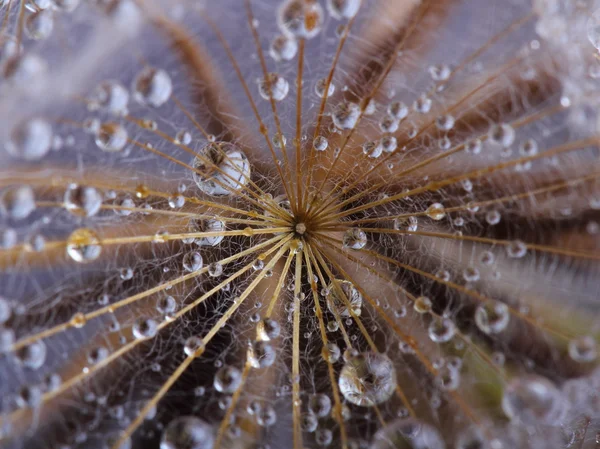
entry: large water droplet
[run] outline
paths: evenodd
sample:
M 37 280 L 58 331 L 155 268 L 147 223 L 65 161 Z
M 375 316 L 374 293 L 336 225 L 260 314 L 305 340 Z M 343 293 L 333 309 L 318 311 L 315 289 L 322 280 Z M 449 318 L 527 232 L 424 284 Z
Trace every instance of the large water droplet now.
M 192 416 L 185 416 L 177 418 L 170 422 L 163 432 L 160 445 L 160 449 L 212 449 L 214 444 L 214 436 L 212 426 L 200 419 Z
M 385 355 L 373 352 L 366 352 L 350 358 L 343 367 L 340 374 L 339 381 L 340 392 L 342 393 L 346 400 L 356 405 L 363 406 L 372 406 L 386 401 L 390 398 L 394 391 L 396 386 L 396 373 L 392 361 Z
M 196 157 L 193 163 L 194 171 L 193 176 L 194 180 L 202 192 L 214 196 L 231 195 L 246 185 L 250 177 L 250 164 L 245 154 L 236 146 L 230 143 L 224 142 L 210 143 L 199 151 L 201 157 Z

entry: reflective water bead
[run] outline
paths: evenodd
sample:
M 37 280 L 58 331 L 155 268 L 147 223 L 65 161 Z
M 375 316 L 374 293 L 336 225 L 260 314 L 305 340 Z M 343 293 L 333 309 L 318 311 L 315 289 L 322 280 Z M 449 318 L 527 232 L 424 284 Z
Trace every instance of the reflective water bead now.
M 445 343 L 451 340 L 454 336 L 456 332 L 456 327 L 454 323 L 450 318 L 436 317 L 430 324 L 428 330 L 429 336 L 432 341 L 440 343 Z
M 164 104 L 170 98 L 172 91 L 172 82 L 170 76 L 163 70 L 150 67 L 146 67 L 138 74 L 133 83 L 133 95 L 136 100 L 143 104 L 148 104 L 154 107 L 158 107 Z
M 87 356 L 87 360 L 89 364 L 93 365 L 97 364 L 106 359 L 109 355 L 109 350 L 102 346 L 91 349 Z
M 177 144 L 184 145 L 189 145 L 192 141 L 192 136 L 190 132 L 186 130 L 179 130 L 175 136 L 175 140 Z
M 67 187 L 64 197 L 65 208 L 74 215 L 90 217 L 96 215 L 102 206 L 102 196 L 96 188 L 88 186 L 80 186 L 76 184 L 72 184 Z
M 212 426 L 197 417 L 191 416 L 183 416 L 175 419 L 170 422 L 165 429 L 162 435 L 160 445 L 160 449 L 212 449 L 214 445 L 214 434 Z
M 523 242 L 519 240 L 515 240 L 506 245 L 506 250 L 509 257 L 514 258 L 520 258 L 524 257 L 527 252 L 527 245 Z
M 335 315 L 342 317 L 350 317 L 351 315 L 348 305 L 350 305 L 353 315 L 360 316 L 362 304 L 362 296 L 352 283 L 348 281 L 336 279 L 328 285 L 326 297 L 328 309 Z
M 444 441 L 436 429 L 430 425 L 416 420 L 412 418 L 400 418 L 391 422 L 376 432 L 368 449 L 445 449 L 445 445 Z
M 438 221 L 444 218 L 446 214 L 443 205 L 439 203 L 433 203 L 428 207 L 426 211 L 425 211 L 427 216 L 432 219 Z
M 375 405 L 387 401 L 392 395 L 396 387 L 396 373 L 392 362 L 386 355 L 373 352 L 365 352 L 349 359 L 345 364 L 340 373 L 339 382 L 340 391 L 346 400 L 356 405 L 366 407 Z
M 5 145 L 6 151 L 13 157 L 30 161 L 42 159 L 49 151 L 51 147 L 53 136 L 52 126 L 46 120 L 39 118 L 34 118 L 23 123 L 18 126 L 11 132 L 10 139 Z
M 236 145 L 226 142 L 211 142 L 199 151 L 199 156 L 195 158 L 193 165 L 195 170 L 193 174 L 194 180 L 201 191 L 209 195 L 217 196 L 230 195 L 235 193 L 246 185 L 250 177 L 250 164 L 246 156 Z
M 360 115 L 360 108 L 358 104 L 346 101 L 341 101 L 343 102 L 338 103 L 334 110 L 332 114 L 332 119 L 335 126 L 339 129 L 349 129 L 353 128 L 356 124 Z
M 127 89 L 121 84 L 115 81 L 107 81 L 100 84 L 93 92 L 89 101 L 89 107 L 92 109 L 101 108 L 115 115 L 124 115 L 128 112 L 129 93 Z
M 319 418 L 326 417 L 330 413 L 332 404 L 330 398 L 325 394 L 314 394 L 309 398 L 308 408 L 310 412 Z
M 430 299 L 429 298 L 424 296 L 417 297 L 413 305 L 413 309 L 418 313 L 422 314 L 430 312 L 432 307 L 432 303 Z
M 316 82 L 315 87 L 315 93 L 316 93 L 318 97 L 322 98 L 324 97 L 326 92 L 326 87 L 327 89 L 327 97 L 331 97 L 334 94 L 335 90 L 335 85 L 331 81 L 327 87 L 327 78 L 321 78 Z
M 359 9 L 361 4 L 361 0 L 327 0 L 326 4 L 327 9 L 333 18 L 340 20 L 343 19 L 349 19 L 355 16 Z
M 288 61 L 294 58 L 296 54 L 298 49 L 298 45 L 296 39 L 283 35 L 277 35 L 272 41 L 269 49 L 269 53 L 272 58 L 276 61 Z
M 278 337 L 280 333 L 280 326 L 278 322 L 269 318 L 260 321 L 257 325 L 257 337 L 261 340 L 265 341 L 269 341 Z
M 258 412 L 256 415 L 256 421 L 260 426 L 265 427 L 269 427 L 275 424 L 277 419 L 277 415 L 274 408 L 271 404 L 265 404 Z
M 108 152 L 117 152 L 123 150 L 128 140 L 128 134 L 126 129 L 121 125 L 117 123 L 103 123 L 101 126 L 96 135 L 95 140 L 97 146 L 102 150 Z
M 214 387 L 218 392 L 226 394 L 230 394 L 234 392 L 238 387 L 241 383 L 242 379 L 241 376 L 241 372 L 236 368 L 232 366 L 225 366 L 220 368 L 216 374 L 214 380 Z
M 53 13 L 52 11 L 44 10 L 40 10 L 29 15 L 26 20 L 25 25 L 25 29 L 28 36 L 33 39 L 40 40 L 48 38 L 52 32 L 54 24 Z
M 385 136 L 381 139 L 380 143 L 382 148 L 384 152 L 389 153 L 391 153 L 395 151 L 397 147 L 397 140 L 395 137 L 391 136 Z
M 480 139 L 474 139 L 467 142 L 464 147 L 466 152 L 468 153 L 475 154 L 479 154 L 481 151 L 482 147 L 482 143 Z
M 35 210 L 36 206 L 33 189 L 29 186 L 19 186 L 9 188 L 3 191 L 0 197 L 0 211 L 3 215 L 15 220 L 21 220 L 26 218 Z
M 597 347 L 596 342 L 593 337 L 589 336 L 583 336 L 570 340 L 568 346 L 568 351 L 569 355 L 574 361 L 583 363 L 586 362 L 590 362 L 594 361 L 597 357 Z
M 322 136 L 317 136 L 313 141 L 313 147 L 314 147 L 316 151 L 324 151 L 326 150 L 328 146 L 328 139 Z
M 501 215 L 499 211 L 495 210 L 491 210 L 486 213 L 486 214 L 485 218 L 487 223 L 492 226 L 498 224 L 501 220 Z
M 175 299 L 171 296 L 166 296 L 158 299 L 156 304 L 156 308 L 158 312 L 164 315 L 172 314 L 177 308 L 177 303 Z
M 432 79 L 435 81 L 447 81 L 451 74 L 451 70 L 449 66 L 444 64 L 440 64 L 438 65 L 430 66 L 428 70 Z
M 214 277 L 220 277 L 223 272 L 223 265 L 218 262 L 214 262 L 208 265 L 208 272 L 209 276 Z
M 436 376 L 434 381 L 438 388 L 445 391 L 454 391 L 459 387 L 460 383 L 460 372 L 454 368 L 444 365 L 438 369 Z
M 475 282 L 479 280 L 480 278 L 480 274 L 478 269 L 474 267 L 468 267 L 463 270 L 462 274 L 463 278 L 466 282 Z
M 303 0 L 285 0 L 279 9 L 277 16 L 277 22 L 278 26 L 283 33 L 291 37 L 311 39 L 317 35 L 321 30 L 324 15 L 322 7 L 316 2 L 307 2 Z
M 301 425 L 303 430 L 306 432 L 310 433 L 315 432 L 318 426 L 318 418 L 314 415 L 310 413 L 309 413 L 302 415 L 302 421 Z
M 388 116 L 381 119 L 379 123 L 379 129 L 384 133 L 393 133 L 397 131 L 399 127 L 400 121 L 397 119 L 393 117 Z
M 404 230 L 408 231 L 413 232 L 417 231 L 418 227 L 418 221 L 417 217 L 412 216 L 408 217 L 398 217 L 394 219 L 393 226 L 394 230 Z
M 367 236 L 365 232 L 358 228 L 353 228 L 346 231 L 343 237 L 343 248 L 347 249 L 351 249 L 358 250 L 362 249 L 366 246 L 367 242 Z
M 203 266 L 203 260 L 202 256 L 199 252 L 193 251 L 184 255 L 183 262 L 183 266 L 186 271 L 190 272 L 194 272 L 200 270 Z
M 496 124 L 491 127 L 489 131 L 488 136 L 491 142 L 498 144 L 504 148 L 508 148 L 513 144 L 515 137 L 515 132 L 511 125 L 505 124 Z
M 21 387 L 15 399 L 17 406 L 21 408 L 35 408 L 41 403 L 42 399 L 42 392 L 40 387 L 35 385 Z
M 338 361 L 341 355 L 341 351 L 339 347 L 334 343 L 328 342 L 326 346 L 323 347 L 322 354 L 324 360 L 334 363 Z
M 502 409 L 507 416 L 512 419 L 517 419 L 526 424 L 540 424 L 555 425 L 559 423 L 566 410 L 566 404 L 562 397 L 560 392 L 556 386 L 550 381 L 543 377 L 535 375 L 528 375 L 521 377 L 517 377 L 511 380 L 505 388 L 502 400 Z
M 138 339 L 146 339 L 154 337 L 158 331 L 158 327 L 157 323 L 153 319 L 149 319 L 140 317 L 134 323 L 132 330 L 134 337 Z
M 522 156 L 527 157 L 533 156 L 537 154 L 538 150 L 538 146 L 536 141 L 532 139 L 527 139 L 526 141 L 522 142 L 519 146 L 519 151 Z
M 28 369 L 36 370 L 43 366 L 45 362 L 47 353 L 47 349 L 45 344 L 41 339 L 19 349 L 16 353 L 16 359 L 20 365 Z
M 190 220 L 189 229 L 191 233 L 204 233 L 208 232 L 215 233 L 220 233 L 224 232 L 226 228 L 224 222 L 216 219 L 205 219 L 207 220 L 192 218 Z M 197 246 L 215 246 L 222 242 L 224 235 L 212 235 L 214 236 L 198 237 L 194 239 Z
M 398 120 L 402 120 L 402 119 L 406 118 L 409 112 L 408 107 L 404 103 L 400 102 L 393 102 L 388 106 L 387 111 L 388 115 Z
M 333 439 L 333 434 L 331 430 L 324 428 L 320 428 L 322 429 L 318 429 L 315 433 L 315 440 L 318 445 L 323 447 L 327 447 L 328 446 L 332 443 Z
M 444 131 L 448 131 L 452 129 L 454 127 L 455 121 L 454 117 L 450 115 L 443 115 L 436 118 L 436 125 L 439 130 Z
M 383 148 L 380 141 L 378 139 L 377 141 L 373 141 L 367 142 L 362 146 L 363 154 L 364 154 L 369 157 L 374 159 L 380 157 L 383 151 Z
M 586 28 L 587 36 L 589 40 L 593 47 L 600 51 L 600 10 L 596 10 L 588 19 L 586 24 Z
M 248 349 L 247 355 L 247 359 L 251 366 L 255 368 L 263 368 L 271 366 L 274 362 L 276 357 L 276 353 L 274 348 L 268 342 L 264 341 L 256 341 L 250 343 Z
M 204 352 L 205 346 L 203 339 L 197 336 L 192 336 L 187 338 L 184 344 L 184 352 L 186 356 L 191 357 L 198 357 Z
M 483 332 L 487 334 L 495 334 L 503 331 L 508 325 L 510 318 L 510 312 L 507 305 L 498 301 L 486 301 L 478 306 L 475 312 L 475 322 L 478 328 Z
M 100 240 L 97 234 L 89 228 L 79 228 L 72 232 L 67 240 L 66 251 L 67 255 L 74 261 L 80 263 L 87 263 L 95 260 L 101 255 L 102 248 Z
M 276 73 L 269 73 L 266 77 L 258 80 L 258 87 L 261 97 L 266 100 L 272 98 L 276 101 L 282 101 L 287 95 L 289 91 L 289 83 L 283 77 Z
M 429 112 L 431 108 L 432 104 L 432 100 L 423 95 L 417 99 L 414 103 L 413 107 L 415 111 L 424 114 Z

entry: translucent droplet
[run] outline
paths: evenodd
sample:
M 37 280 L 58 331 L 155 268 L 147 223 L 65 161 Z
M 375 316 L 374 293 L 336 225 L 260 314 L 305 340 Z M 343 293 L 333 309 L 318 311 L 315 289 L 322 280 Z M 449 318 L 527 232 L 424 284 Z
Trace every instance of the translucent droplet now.
M 353 228 L 346 231 L 343 237 L 343 247 L 347 249 L 359 250 L 365 247 L 367 243 L 367 236 L 365 232 L 358 228 Z
M 360 316 L 362 304 L 362 296 L 352 283 L 348 281 L 336 279 L 328 285 L 326 297 L 328 309 L 335 315 L 342 317 L 350 317 L 351 315 L 348 305 L 350 305 L 352 311 L 356 316 Z
M 433 101 L 425 96 L 420 96 L 414 103 L 413 107 L 415 111 L 424 114 L 429 112 L 431 108 L 432 102 Z
M 6 151 L 13 157 L 30 161 L 42 159 L 49 151 L 52 145 L 53 135 L 52 127 L 45 119 L 35 118 L 22 123 L 11 132 L 10 139 L 5 145 Z
M 123 150 L 128 140 L 128 134 L 126 129 L 121 125 L 117 123 L 105 123 L 100 128 L 95 138 L 96 145 L 102 150 L 108 152 L 117 152 Z
M 93 92 L 89 101 L 89 105 L 92 109 L 101 108 L 115 115 L 124 115 L 128 112 L 129 93 L 127 89 L 121 84 L 115 81 L 107 81 L 100 84 Z
M 251 343 L 248 348 L 247 359 L 251 366 L 255 368 L 263 368 L 271 366 L 274 362 L 276 357 L 276 353 L 274 348 L 267 342 L 263 340 L 259 340 Z
M 436 121 L 436 125 L 439 130 L 444 131 L 448 131 L 452 129 L 454 127 L 455 121 L 454 117 L 450 115 L 445 115 L 437 117 Z
M 334 363 L 338 361 L 341 355 L 341 351 L 339 347 L 334 343 L 328 341 L 327 346 L 323 347 L 322 354 L 324 360 Z
M 328 139 L 322 136 L 318 136 L 313 140 L 313 145 L 316 151 L 324 151 L 326 150 L 328 146 Z
M 102 346 L 92 349 L 88 354 L 87 359 L 89 364 L 94 365 L 99 363 L 108 357 L 109 353 L 108 349 Z
M 384 117 L 379 123 L 379 127 L 382 132 L 385 133 L 393 133 L 397 131 L 399 127 L 400 123 L 401 122 L 397 119 L 393 117 L 387 116 L 389 117 Z
M 168 315 L 174 313 L 177 308 L 177 303 L 175 299 L 171 296 L 166 296 L 158 299 L 156 305 L 157 311 L 163 315 Z
M 242 379 L 240 371 L 236 368 L 232 366 L 225 366 L 220 368 L 216 374 L 214 380 L 214 386 L 217 391 L 222 393 L 229 394 L 233 393 L 237 389 L 240 384 Z
M 289 91 L 289 83 L 283 77 L 276 73 L 269 73 L 266 77 L 258 81 L 258 87 L 261 97 L 266 100 L 272 98 L 276 101 L 282 101 L 287 95 Z
M 391 422 L 375 433 L 369 449 L 445 449 L 444 441 L 436 429 L 430 425 L 416 420 L 412 418 L 401 418 Z
M 586 28 L 587 35 L 589 40 L 593 47 L 600 51 L 600 10 L 596 10 L 590 17 L 587 21 Z
M 525 243 L 519 240 L 516 240 L 511 242 L 506 246 L 506 250 L 509 257 L 514 258 L 520 258 L 524 257 L 527 252 L 527 247 Z
M 335 90 L 335 86 L 332 81 L 327 88 L 327 78 L 321 78 L 316 82 L 315 87 L 315 92 L 319 98 L 323 98 L 324 97 L 326 92 L 326 87 L 327 89 L 327 97 L 331 97 L 334 94 Z
M 172 82 L 170 76 L 163 70 L 150 67 L 146 67 L 138 74 L 134 81 L 132 90 L 134 98 L 139 102 L 143 104 L 148 104 L 154 107 L 158 107 L 164 104 L 170 98 L 172 91 Z
M 42 399 L 42 392 L 40 387 L 35 385 L 21 387 L 15 399 L 18 407 L 23 408 L 35 408 L 41 403 Z
M 517 377 L 511 380 L 505 389 L 502 400 L 502 408 L 504 412 L 509 418 L 519 420 L 526 424 L 541 424 L 558 425 L 566 410 L 566 405 L 559 391 L 554 384 L 547 379 L 543 377 L 535 375 L 529 375 L 522 377 Z
M 475 312 L 475 321 L 478 328 L 483 332 L 487 334 L 495 334 L 503 331 L 508 325 L 510 318 L 510 312 L 508 306 L 502 302 L 494 301 L 486 301 L 478 306 Z
M 344 101 L 338 104 L 335 108 L 332 114 L 332 119 L 335 126 L 339 129 L 349 129 L 353 128 L 356 124 L 360 115 L 360 107 L 355 103 Z
M 323 10 L 318 2 L 307 2 L 303 0 L 287 0 L 280 6 L 277 16 L 277 23 L 281 31 L 286 35 L 295 38 L 303 38 L 310 39 L 318 35 L 321 30 L 324 16 Z
M 361 0 L 327 0 L 326 5 L 327 9 L 331 16 L 338 20 L 345 19 L 349 19 L 355 16 L 359 9 L 361 4 Z
M 471 140 L 466 143 L 464 148 L 467 153 L 475 154 L 479 154 L 481 151 L 482 147 L 482 143 L 480 139 L 473 139 L 475 140 Z
M 318 429 L 315 433 L 315 440 L 318 445 L 322 447 L 326 447 L 330 445 L 332 443 L 333 439 L 333 434 L 331 430 L 326 428 L 320 428 L 322 429 Z
M 26 218 L 35 210 L 36 206 L 33 189 L 28 186 L 18 186 L 9 188 L 3 191 L 0 197 L 0 210 L 3 215 L 15 220 L 21 220 Z
M 394 230 L 405 230 L 411 232 L 417 231 L 418 227 L 418 221 L 417 217 L 411 216 L 409 217 L 399 217 L 394 219 L 393 226 Z
M 393 102 L 388 106 L 387 111 L 388 115 L 398 120 L 402 120 L 408 116 L 409 110 L 405 104 L 401 102 Z
M 456 332 L 456 327 L 453 321 L 449 318 L 435 318 L 430 324 L 428 330 L 429 336 L 432 341 L 440 343 L 445 343 L 451 340 L 454 336 Z
M 198 357 L 204 352 L 205 346 L 203 339 L 197 336 L 192 336 L 187 338 L 184 345 L 184 353 L 189 357 Z
M 368 407 L 387 401 L 392 395 L 396 386 L 396 373 L 392 362 L 386 355 L 373 352 L 366 352 L 351 358 L 346 362 L 340 373 L 339 382 L 340 391 L 346 400 L 356 405 Z
M 444 218 L 446 214 L 443 205 L 439 203 L 434 203 L 429 206 L 425 212 L 426 212 L 427 216 L 434 220 L 438 221 Z
M 189 145 L 192 141 L 192 136 L 190 132 L 186 130 L 182 130 L 178 131 L 175 137 L 175 142 L 182 145 Z
M 381 139 L 380 143 L 382 148 L 384 152 L 389 153 L 391 153 L 395 151 L 397 147 L 397 140 L 395 137 L 391 136 L 385 136 Z
M 194 272 L 200 270 L 203 266 L 203 260 L 202 256 L 199 252 L 193 251 L 184 255 L 183 262 L 183 266 L 186 271 L 190 272 Z
M 532 139 L 527 139 L 526 141 L 522 142 L 519 146 L 519 152 L 522 156 L 527 157 L 533 156 L 537 154 L 538 150 L 538 146 L 536 141 Z
M 225 223 L 222 221 L 214 219 L 205 219 L 207 220 L 191 218 L 189 228 L 191 233 L 213 232 L 218 233 L 225 231 Z M 198 246 L 215 246 L 222 242 L 225 236 L 219 235 L 215 235 L 213 236 L 200 237 L 193 239 Z
M 383 148 L 380 141 L 378 139 L 377 141 L 373 141 L 367 142 L 363 145 L 362 150 L 363 148 L 363 154 L 364 154 L 369 157 L 375 159 L 382 155 L 383 149 Z
M 432 307 L 432 303 L 430 299 L 429 298 L 424 296 L 417 297 L 414 303 L 413 306 L 414 309 L 417 313 L 422 314 L 430 312 Z
M 67 241 L 66 251 L 68 256 L 74 261 L 80 263 L 87 263 L 95 260 L 101 255 L 102 248 L 100 240 L 96 233 L 90 229 L 86 228 L 79 228 L 72 232 Z
M 183 416 L 175 419 L 170 422 L 165 429 L 162 435 L 160 445 L 160 449 L 212 449 L 214 445 L 214 434 L 212 426 L 197 417 L 191 416 Z
M 16 353 L 16 359 L 23 367 L 35 370 L 39 369 L 45 362 L 47 353 L 46 344 L 41 340 L 39 340 L 19 349 Z
M 515 131 L 510 125 L 506 124 L 496 124 L 491 127 L 488 136 L 491 142 L 495 143 L 505 148 L 510 147 L 513 143 L 515 139 Z
M 480 276 L 479 270 L 477 268 L 473 267 L 467 267 L 462 271 L 463 279 L 467 282 L 475 282 L 479 280 Z
M 142 318 L 138 318 L 134 323 L 132 330 L 134 337 L 138 339 L 146 339 L 151 338 L 155 336 L 158 330 L 158 326 L 156 322 L 152 319 Z
M 574 361 L 583 363 L 586 362 L 590 362 L 594 361 L 597 357 L 597 347 L 596 342 L 593 337 L 589 336 L 584 336 L 570 340 L 568 346 L 568 351 L 569 355 Z
M 90 217 L 98 213 L 102 205 L 102 195 L 98 192 L 96 188 L 88 186 L 80 186 L 72 183 L 67 189 L 64 196 L 64 200 L 65 208 L 74 215 Z
M 485 217 L 488 224 L 493 226 L 494 225 L 498 224 L 501 220 L 501 215 L 499 211 L 495 210 L 491 210 L 487 212 Z
M 268 427 L 272 426 L 276 423 L 277 417 L 275 410 L 271 404 L 265 404 L 259 411 L 256 415 L 256 420 L 257 424 L 263 427 Z
M 209 276 L 214 277 L 220 277 L 223 272 L 223 265 L 218 262 L 214 262 L 208 265 L 208 272 Z
M 310 413 L 302 415 L 302 429 L 306 432 L 310 433 L 315 432 L 318 426 L 318 420 L 316 416 Z
M 29 15 L 26 20 L 25 27 L 26 32 L 29 37 L 36 40 L 42 40 L 48 38 L 52 32 L 54 23 L 52 11 L 40 10 Z
M 331 400 L 327 395 L 323 394 L 315 394 L 310 397 L 308 405 L 309 411 L 317 417 L 320 418 L 327 416 L 330 413 L 332 404 L 331 405 Z
M 444 81 L 448 80 L 451 74 L 451 70 L 449 66 L 444 64 L 430 66 L 428 70 L 432 79 L 435 81 Z
M 435 379 L 435 383 L 441 390 L 448 391 L 454 391 L 459 387 L 460 383 L 460 372 L 454 368 L 444 365 L 438 369 Z
M 296 54 L 298 49 L 298 45 L 296 40 L 284 35 L 280 35 L 275 37 L 271 43 L 269 50 L 269 53 L 275 61 L 288 61 L 294 58 Z
M 193 175 L 194 180 L 201 191 L 209 195 L 217 196 L 228 195 L 232 195 L 245 186 L 250 178 L 250 164 L 246 156 L 238 147 L 233 144 L 225 142 L 210 143 L 200 150 L 200 156 L 196 157 L 193 164 L 195 171 Z
M 257 325 L 257 337 L 261 340 L 265 341 L 269 341 L 274 339 L 278 337 L 280 333 L 280 326 L 278 322 L 272 319 L 266 318 L 268 319 L 261 320 Z

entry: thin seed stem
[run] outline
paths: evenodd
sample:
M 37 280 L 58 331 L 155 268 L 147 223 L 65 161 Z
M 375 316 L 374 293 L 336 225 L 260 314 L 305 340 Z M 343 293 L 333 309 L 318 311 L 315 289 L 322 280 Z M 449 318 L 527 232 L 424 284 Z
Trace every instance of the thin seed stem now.
M 303 449 L 302 441 L 300 388 L 300 302 L 302 267 L 302 255 L 301 251 L 297 251 L 295 259 L 295 274 L 293 324 L 292 372 L 293 419 L 293 431 L 294 449 Z

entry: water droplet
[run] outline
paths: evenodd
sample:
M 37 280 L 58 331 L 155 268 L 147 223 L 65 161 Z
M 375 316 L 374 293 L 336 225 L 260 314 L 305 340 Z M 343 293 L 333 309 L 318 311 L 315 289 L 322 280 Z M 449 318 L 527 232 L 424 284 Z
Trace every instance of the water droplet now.
M 387 401 L 392 395 L 396 386 L 396 373 L 392 361 L 385 355 L 373 352 L 366 352 L 351 358 L 346 362 L 340 373 L 339 382 L 340 391 L 346 400 L 356 405 L 368 407 Z
M 427 216 L 434 220 L 438 221 L 444 218 L 446 214 L 443 205 L 439 203 L 434 203 L 429 206 L 425 212 L 426 212 Z
M 324 13 L 322 8 L 318 2 L 307 2 L 303 0 L 286 0 L 280 7 L 278 11 L 277 18 L 278 27 L 286 35 L 295 38 L 303 38 L 310 39 L 316 36 L 320 32 L 322 25 Z
M 90 217 L 98 213 L 102 205 L 102 195 L 98 192 L 96 188 L 87 186 L 80 186 L 76 184 L 70 184 L 67 189 L 64 196 L 64 200 L 65 208 L 74 215 Z
M 353 228 L 346 231 L 343 237 L 343 248 L 347 249 L 351 249 L 358 250 L 362 249 L 366 246 L 367 242 L 367 236 L 365 232 L 358 228 Z
M 383 148 L 380 141 L 378 139 L 377 141 L 373 141 L 367 142 L 362 146 L 363 154 L 364 154 L 369 157 L 374 159 L 380 157 L 383 151 Z
M 294 58 L 296 54 L 298 49 L 298 45 L 296 40 L 287 36 L 283 35 L 278 35 L 272 41 L 269 49 L 269 53 L 275 61 L 288 61 Z
M 160 445 L 160 449 L 212 449 L 214 445 L 214 433 L 212 427 L 204 421 L 194 416 L 183 416 L 172 420 L 165 429 L 162 435 Z
M 127 114 L 129 98 L 129 92 L 123 85 L 115 81 L 107 81 L 100 84 L 93 92 L 90 98 L 88 108 L 95 109 L 101 108 L 115 115 L 121 116 Z
M 237 389 L 240 384 L 242 380 L 241 376 L 241 372 L 236 368 L 232 366 L 225 366 L 220 368 L 216 374 L 214 380 L 214 386 L 217 391 L 226 394 L 231 394 Z
M 86 228 L 79 228 L 72 232 L 67 241 L 66 251 L 68 256 L 74 261 L 80 263 L 87 263 L 95 260 L 100 256 L 102 248 L 100 240 L 96 233 L 90 229 Z
M 52 11 L 40 10 L 29 15 L 26 20 L 25 27 L 26 32 L 29 37 L 36 40 L 42 40 L 48 38 L 52 32 L 54 23 Z
M 404 230 L 408 231 L 413 232 L 417 231 L 418 227 L 418 221 L 417 217 L 412 216 L 408 217 L 398 217 L 394 219 L 393 226 L 394 230 Z
M 10 135 L 10 140 L 5 145 L 5 149 L 12 157 L 32 161 L 41 159 L 48 153 L 52 145 L 53 135 L 52 127 L 45 119 L 35 118 L 23 123 L 15 128 Z
M 452 129 L 454 127 L 455 121 L 454 117 L 450 115 L 443 115 L 436 118 L 436 125 L 439 130 L 444 131 L 448 131 Z
M 586 28 L 587 36 L 589 40 L 593 47 L 600 51 L 600 10 L 596 10 L 587 21 Z
M 353 128 L 356 124 L 360 115 L 360 107 L 355 103 L 350 102 L 346 101 L 341 101 L 335 108 L 332 114 L 332 119 L 335 126 L 339 129 L 349 129 Z
M 99 129 L 95 139 L 96 145 L 102 150 L 108 152 L 117 152 L 123 150 L 128 140 L 128 134 L 126 129 L 121 125 L 117 123 L 104 123 Z
M 177 303 L 175 299 L 171 296 L 166 296 L 158 299 L 156 305 L 157 311 L 163 315 L 169 315 L 173 313 L 177 308 Z
M 257 368 L 263 368 L 271 366 L 274 362 L 276 357 L 276 353 L 274 348 L 267 342 L 263 340 L 251 342 L 248 348 L 247 358 L 252 367 Z
M 334 363 L 338 361 L 341 355 L 341 351 L 339 347 L 334 343 L 328 342 L 326 346 L 323 347 L 322 352 L 322 356 L 324 360 Z
M 375 433 L 369 449 L 445 449 L 445 445 L 443 440 L 436 429 L 430 425 L 416 420 L 412 418 L 401 418 L 387 424 L 387 425 Z
M 508 306 L 502 302 L 494 301 L 486 301 L 478 306 L 475 312 L 475 321 L 478 328 L 483 332 L 487 334 L 495 334 L 503 331 L 508 325 L 510 318 L 510 312 Z
M 217 196 L 230 195 L 236 192 L 245 186 L 250 178 L 250 164 L 246 156 L 238 147 L 233 144 L 225 142 L 210 143 L 200 150 L 199 156 L 194 159 L 193 167 L 196 170 L 193 175 L 194 180 L 201 191 L 209 195 Z
M 316 151 L 324 151 L 326 150 L 328 146 L 328 139 L 322 136 L 318 136 L 313 140 L 313 145 Z
M 26 218 L 35 210 L 36 206 L 33 189 L 28 186 L 18 186 L 9 188 L 3 191 L 0 197 L 0 212 L 4 215 L 15 220 L 21 220 Z
M 507 148 L 511 146 L 515 139 L 515 131 L 510 125 L 506 124 L 496 124 L 491 127 L 488 134 L 490 141 L 503 147 L 503 148 Z
M 157 323 L 153 319 L 149 319 L 140 317 L 134 323 L 132 330 L 134 337 L 138 339 L 146 339 L 154 337 L 158 331 L 158 327 Z
M 269 73 L 266 77 L 258 80 L 258 87 L 261 97 L 266 100 L 272 98 L 276 101 L 282 101 L 287 95 L 289 91 L 289 83 L 283 77 L 276 73 Z
M 361 0 L 327 0 L 326 5 L 327 9 L 333 18 L 340 20 L 343 19 L 349 19 L 355 16 L 359 9 L 361 4 Z
M 330 81 L 328 88 L 327 87 L 327 78 L 321 78 L 316 82 L 315 87 L 315 92 L 319 98 L 323 98 L 325 96 L 326 88 L 327 88 L 327 97 L 331 97 L 334 94 L 335 90 L 335 86 L 332 81 L 331 83 Z
M 318 420 L 316 416 L 310 413 L 302 415 L 302 429 L 306 432 L 310 433 L 315 432 L 318 426 Z
M 348 281 L 336 279 L 328 285 L 326 297 L 328 309 L 335 315 L 342 317 L 350 317 L 351 315 L 347 305 L 349 304 L 353 313 L 357 316 L 360 316 L 362 304 L 362 296 L 352 283 Z
M 558 389 L 548 379 L 535 375 L 529 375 L 522 377 L 517 377 L 511 380 L 505 389 L 502 400 L 502 408 L 504 412 L 509 418 L 519 420 L 526 424 L 532 425 L 537 423 L 552 425 L 558 424 L 565 411 L 565 404 Z
M 148 104 L 154 107 L 158 107 L 164 104 L 170 98 L 172 91 L 172 84 L 170 76 L 163 70 L 150 67 L 146 67 L 138 74 L 134 81 L 132 90 L 134 98 L 139 102 L 143 104 Z
M 47 352 L 46 346 L 44 342 L 39 340 L 19 349 L 16 353 L 16 359 L 22 366 L 33 370 L 39 369 L 45 363 Z
M 278 322 L 272 319 L 266 318 L 268 319 L 261 320 L 257 325 L 257 335 L 258 339 L 265 341 L 269 341 L 274 339 L 278 337 L 280 333 L 280 326 Z
M 203 339 L 197 336 L 192 336 L 187 338 L 184 345 L 184 353 L 189 357 L 198 357 L 204 352 L 205 346 Z
M 444 81 L 448 80 L 451 74 L 451 70 L 449 66 L 444 64 L 440 64 L 438 65 L 430 66 L 428 70 L 432 79 L 435 81 Z
M 193 251 L 184 255 L 183 262 L 183 266 L 186 271 L 190 272 L 194 272 L 200 270 L 203 266 L 203 260 L 202 256 L 199 252 Z
M 590 362 L 594 361 L 597 357 L 597 347 L 596 342 L 593 337 L 589 336 L 583 336 L 570 340 L 568 346 L 568 351 L 569 355 L 574 361 L 583 363 L 586 362 Z
M 527 247 L 525 243 L 519 240 L 516 240 L 511 242 L 506 246 L 506 250 L 509 257 L 514 258 L 520 258 L 524 257 L 527 252 Z
M 417 313 L 422 314 L 430 312 L 432 307 L 432 303 L 430 299 L 429 298 L 424 296 L 417 297 L 413 305 L 413 308 Z
M 447 318 L 434 318 L 430 324 L 428 330 L 429 336 L 432 341 L 440 343 L 445 343 L 451 340 L 454 336 L 456 332 L 456 327 L 454 323 L 451 319 Z
M 94 348 L 93 349 L 89 351 L 87 358 L 89 364 L 94 365 L 99 363 L 108 357 L 109 353 L 108 349 L 102 346 Z
M 384 152 L 389 153 L 391 153 L 395 151 L 397 147 L 397 140 L 395 137 L 391 136 L 385 136 L 381 139 L 380 143 L 382 148 Z

